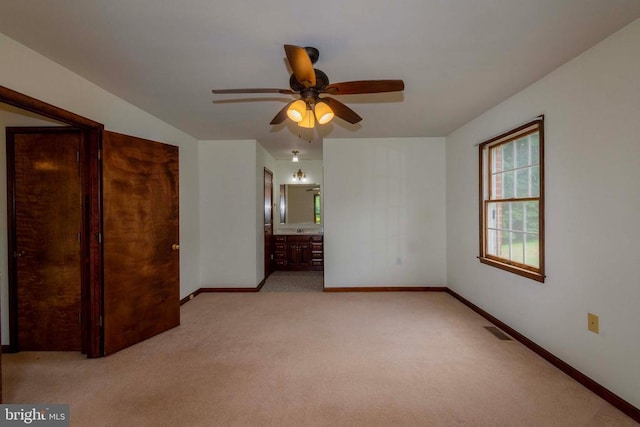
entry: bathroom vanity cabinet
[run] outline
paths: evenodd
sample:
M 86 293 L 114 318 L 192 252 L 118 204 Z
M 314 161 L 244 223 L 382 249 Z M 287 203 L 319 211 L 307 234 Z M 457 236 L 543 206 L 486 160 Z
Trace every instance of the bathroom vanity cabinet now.
M 278 270 L 301 271 L 308 270 L 323 270 L 323 235 L 289 234 L 291 235 L 274 235 L 274 247 L 275 269 Z

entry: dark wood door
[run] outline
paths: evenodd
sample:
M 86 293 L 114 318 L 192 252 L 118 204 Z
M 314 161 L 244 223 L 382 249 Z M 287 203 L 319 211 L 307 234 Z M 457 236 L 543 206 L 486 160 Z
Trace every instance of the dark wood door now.
M 11 345 L 14 350 L 82 351 L 81 305 L 82 273 L 81 257 L 82 221 L 82 188 L 80 155 L 82 136 L 81 131 L 61 128 L 43 129 L 7 128 L 9 220 L 10 250 L 11 338 Z
M 179 254 L 178 147 L 110 132 L 103 132 L 103 170 L 104 284 L 104 344 L 105 354 L 110 354 L 179 325 Z
M 265 167 L 264 169 L 264 248 L 264 279 L 268 278 L 270 274 L 274 271 L 273 242 L 273 216 L 272 212 L 273 202 L 273 173 Z

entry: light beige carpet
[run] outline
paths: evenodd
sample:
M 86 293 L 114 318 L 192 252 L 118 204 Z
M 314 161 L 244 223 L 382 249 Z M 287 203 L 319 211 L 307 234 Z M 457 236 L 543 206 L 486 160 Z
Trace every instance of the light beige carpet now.
M 446 293 L 260 293 L 202 294 L 182 307 L 182 326 L 106 358 L 89 360 L 75 353 L 24 353 L 3 355 L 3 391 L 6 403 L 70 403 L 72 426 L 607 426 L 636 426 L 633 421 L 515 341 L 501 341 L 483 328 L 487 322 Z

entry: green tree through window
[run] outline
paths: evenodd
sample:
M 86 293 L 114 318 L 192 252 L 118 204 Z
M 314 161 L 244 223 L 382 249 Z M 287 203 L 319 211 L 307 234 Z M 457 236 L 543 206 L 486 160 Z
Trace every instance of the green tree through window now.
M 314 197 L 314 215 L 316 225 L 321 223 L 321 219 L 320 198 L 320 194 L 315 194 Z

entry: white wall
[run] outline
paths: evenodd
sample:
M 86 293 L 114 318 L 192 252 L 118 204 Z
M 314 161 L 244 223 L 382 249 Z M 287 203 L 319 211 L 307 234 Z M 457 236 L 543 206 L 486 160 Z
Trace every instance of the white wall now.
M 236 288 L 255 288 L 264 277 L 264 168 L 275 170 L 275 160 L 263 147 L 254 140 L 234 140 L 230 141 L 199 141 L 200 221 L 200 287 Z
M 324 181 L 325 287 L 414 286 L 446 286 L 445 155 L 444 138 L 387 138 L 383 139 L 325 139 L 323 145 Z
M 148 139 L 160 141 L 180 147 L 180 234 L 181 256 L 180 266 L 181 280 L 181 298 L 199 287 L 198 282 L 198 200 L 197 141 L 190 136 L 102 89 L 91 82 L 0 33 L 0 57 L 5 58 L 0 69 L 0 85 L 1 85 L 104 124 L 106 129 Z M 0 241 L 6 241 L 6 217 L 0 227 Z M 4 279 L 8 273 L 0 263 L 0 273 Z M 6 318 L 7 310 L 3 310 L 3 328 L 7 323 Z M 0 256 L 6 259 L 6 246 L 3 246 Z M 6 170 L 3 164 L 0 175 L 6 176 Z M 8 335 L 3 334 L 3 343 L 7 343 Z M 7 283 L 2 283 L 4 289 Z
M 634 405 L 640 408 L 640 283 L 638 272 L 640 254 L 640 19 L 531 86 L 456 131 L 447 137 L 447 203 L 448 283 L 451 288 Z M 476 144 L 533 118 L 545 113 L 546 251 L 547 281 L 542 284 L 478 263 L 478 156 Z M 587 331 L 587 311 L 600 315 L 600 335 Z
M 257 222 L 257 207 L 258 193 L 262 195 L 262 189 L 258 192 L 256 173 L 256 140 L 236 140 L 232 141 L 200 141 L 200 148 L 200 267 L 200 287 L 255 287 L 258 282 L 257 248 L 258 246 L 256 234 Z

